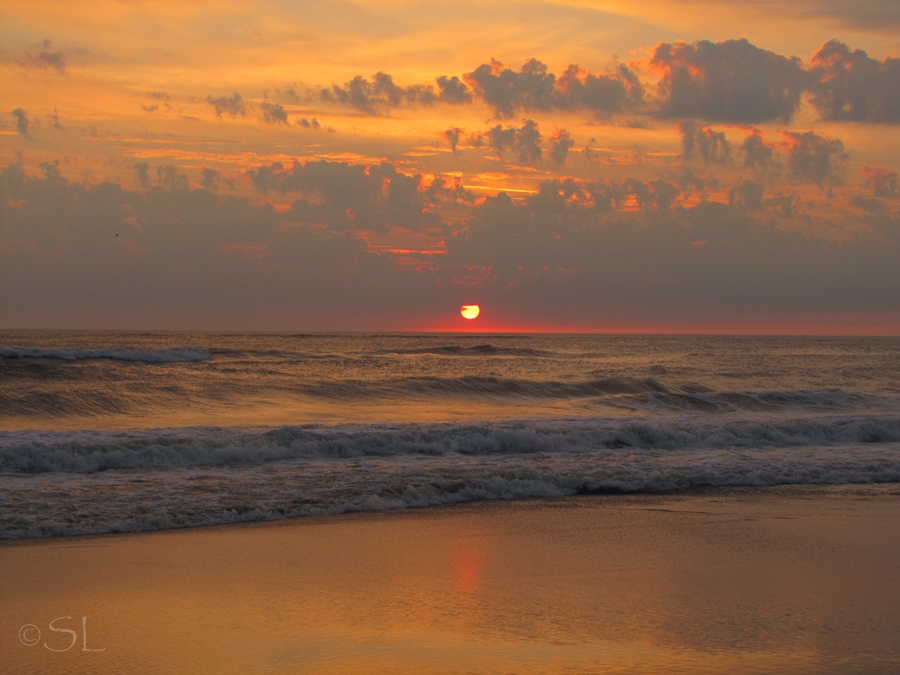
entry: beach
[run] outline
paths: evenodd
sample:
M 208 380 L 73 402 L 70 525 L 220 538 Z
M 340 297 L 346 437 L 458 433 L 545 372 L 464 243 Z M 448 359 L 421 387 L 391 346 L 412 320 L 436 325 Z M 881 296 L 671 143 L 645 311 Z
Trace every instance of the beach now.
M 711 489 L 671 494 L 588 496 L 461 505 L 144 533 L 3 542 L 0 546 L 3 671 L 13 673 L 350 673 L 894 673 L 900 669 L 900 537 L 900 491 L 895 484 Z

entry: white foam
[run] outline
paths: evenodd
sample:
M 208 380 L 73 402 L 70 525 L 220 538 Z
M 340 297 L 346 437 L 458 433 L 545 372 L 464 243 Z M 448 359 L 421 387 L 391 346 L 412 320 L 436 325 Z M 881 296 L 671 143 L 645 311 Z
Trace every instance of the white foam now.
M 290 460 L 303 460 L 419 456 L 472 457 L 502 455 L 531 455 L 537 453 L 604 453 L 654 451 L 715 451 L 750 448 L 824 448 L 860 444 L 882 445 L 900 443 L 900 417 L 862 417 L 845 416 L 789 419 L 733 419 L 687 418 L 676 420 L 654 418 L 539 420 L 473 424 L 413 424 L 324 427 L 312 425 L 260 430 L 238 430 L 223 428 L 194 428 L 124 432 L 86 431 L 26 431 L 0 432 L 0 473 L 89 473 L 114 469 L 143 469 L 164 470 L 203 466 L 250 466 Z
M 628 450 L 522 455 L 362 457 L 347 462 L 333 459 L 297 460 L 267 465 L 146 471 L 112 471 L 89 474 L 52 474 L 4 477 L 4 503 L 0 513 L 0 538 L 16 538 L 141 531 L 363 511 L 377 511 L 485 500 L 509 500 L 572 495 L 591 491 L 666 491 L 701 486 L 766 486 L 786 484 L 830 484 L 900 482 L 900 450 L 897 443 L 874 445 L 849 445 L 826 448 L 769 448 L 714 450 Z

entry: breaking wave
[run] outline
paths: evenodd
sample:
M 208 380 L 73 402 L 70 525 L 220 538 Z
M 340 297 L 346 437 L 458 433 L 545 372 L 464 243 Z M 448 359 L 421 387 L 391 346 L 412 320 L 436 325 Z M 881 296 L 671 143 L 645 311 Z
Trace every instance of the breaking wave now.
M 511 500 L 602 493 L 657 492 L 706 487 L 900 482 L 900 417 L 846 418 L 765 422 L 746 420 L 711 422 L 593 419 L 450 425 L 401 424 L 334 427 L 301 426 L 254 430 L 191 428 L 137 432 L 0 432 L 0 478 L 4 488 L 0 506 L 0 539 L 143 531 L 365 511 L 378 511 L 486 500 Z
M 864 444 L 869 445 L 900 443 L 900 417 L 855 418 L 778 420 L 669 421 L 648 419 L 536 421 L 458 425 L 366 425 L 339 427 L 299 426 L 257 431 L 202 428 L 132 432 L 72 431 L 62 432 L 24 431 L 0 432 L 0 473 L 90 473 L 116 469 L 145 469 L 164 470 L 189 467 L 247 466 L 294 460 L 343 460 L 372 457 L 480 457 L 568 453 L 581 454 L 627 450 L 635 452 L 707 451 L 736 450 L 747 448 L 817 448 Z

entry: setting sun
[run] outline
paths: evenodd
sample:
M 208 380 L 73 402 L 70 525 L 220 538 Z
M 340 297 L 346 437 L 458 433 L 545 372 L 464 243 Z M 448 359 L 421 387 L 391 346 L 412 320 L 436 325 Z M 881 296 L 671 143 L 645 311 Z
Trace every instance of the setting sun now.
M 460 310 L 460 314 L 461 314 L 463 318 L 470 320 L 474 319 L 478 317 L 480 313 L 480 307 L 477 305 L 463 305 Z

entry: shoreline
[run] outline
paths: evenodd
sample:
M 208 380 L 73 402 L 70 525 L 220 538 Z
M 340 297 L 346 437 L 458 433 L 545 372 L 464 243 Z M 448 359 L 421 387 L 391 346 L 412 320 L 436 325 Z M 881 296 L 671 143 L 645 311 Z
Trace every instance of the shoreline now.
M 349 511 L 331 514 L 301 515 L 276 518 L 218 523 L 181 525 L 159 529 L 113 532 L 63 534 L 32 537 L 0 537 L 0 548 L 53 542 L 158 535 L 175 532 L 215 530 L 228 528 L 289 527 L 295 524 L 322 524 L 374 520 L 407 516 L 412 517 L 427 513 L 500 505 L 552 505 L 559 502 L 595 498 L 627 501 L 647 501 L 658 500 L 675 501 L 705 498 L 735 499 L 743 497 L 762 499 L 770 498 L 789 499 L 831 498 L 842 499 L 900 499 L 900 482 L 876 482 L 832 484 L 803 483 L 753 486 L 703 485 L 671 490 L 628 490 L 608 489 L 584 490 L 568 495 L 511 499 L 485 499 L 388 509 Z
M 890 673 L 900 668 L 900 540 L 890 535 L 900 527 L 900 485 L 876 485 L 706 489 L 676 494 L 585 496 L 504 502 L 481 502 L 387 512 L 363 513 L 149 532 L 0 542 L 0 563 L 5 571 L 0 586 L 0 663 L 7 672 L 144 672 L 151 662 L 162 673 L 334 673 L 645 672 Z M 38 627 L 50 648 L 68 645 L 69 634 L 50 632 L 48 622 L 68 616 L 55 626 L 76 631 L 78 647 L 64 653 L 22 643 L 17 632 L 26 623 Z M 87 648 L 104 652 L 81 652 L 83 633 L 88 634 Z

